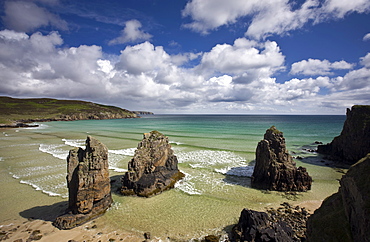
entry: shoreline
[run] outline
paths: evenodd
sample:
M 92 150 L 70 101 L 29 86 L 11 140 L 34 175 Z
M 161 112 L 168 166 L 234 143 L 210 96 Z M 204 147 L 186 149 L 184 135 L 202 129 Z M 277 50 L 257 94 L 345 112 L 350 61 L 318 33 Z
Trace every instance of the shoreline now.
M 80 226 L 69 230 L 60 230 L 52 225 L 51 219 L 40 219 L 26 218 L 10 219 L 0 223 L 0 241 L 26 241 L 33 238 L 41 241 L 73 241 L 77 242 L 86 241 L 96 242 L 101 241 L 130 241 L 134 242 L 149 241 L 159 241 L 168 240 L 168 238 L 150 238 L 150 230 L 146 233 L 142 234 L 123 230 L 115 229 L 106 225 L 101 216 Z M 322 201 L 316 200 L 311 200 L 298 203 L 292 203 L 293 206 L 297 206 L 304 207 L 311 215 L 321 205 Z M 229 231 L 223 231 L 227 233 Z

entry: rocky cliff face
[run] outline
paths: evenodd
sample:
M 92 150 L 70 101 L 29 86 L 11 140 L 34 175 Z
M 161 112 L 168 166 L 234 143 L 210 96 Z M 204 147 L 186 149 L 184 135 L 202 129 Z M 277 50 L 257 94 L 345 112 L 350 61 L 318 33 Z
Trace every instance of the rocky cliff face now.
M 308 174 L 308 173 L 304 167 L 296 167 L 291 155 L 287 151 L 284 136 L 283 138 L 283 133 L 276 129 L 273 125 L 271 128 L 267 130 L 264 136 L 264 140 L 259 142 L 256 151 L 256 162 L 252 179 L 252 186 L 256 188 L 281 191 L 306 191 L 311 189 L 312 178 Z
M 339 191 L 328 198 L 324 201 L 320 208 L 316 210 L 314 214 L 310 217 L 307 223 L 308 231 L 308 241 L 370 241 L 370 183 L 370 154 L 366 154 L 368 155 L 362 159 L 351 167 L 346 174 L 341 178 Z
M 370 152 L 370 105 L 365 105 L 359 106 L 353 106 L 352 109 L 347 109 L 347 117 L 340 135 L 334 138 L 332 142 L 326 145 L 318 145 L 318 152 L 320 153 L 329 155 L 331 159 L 335 160 L 335 161 L 353 164 Z
M 184 176 L 178 169 L 178 163 L 177 158 L 173 153 L 167 137 L 157 131 L 153 131 L 149 133 L 145 133 L 142 141 L 140 142 L 133 158 L 128 165 L 128 172 L 123 176 L 121 192 L 124 195 L 135 195 L 148 197 L 156 194 L 173 187 L 176 181 L 180 180 Z
M 91 136 L 88 136 L 86 142 L 86 149 L 78 148 L 71 150 L 67 159 L 67 183 L 69 194 L 69 205 L 67 213 L 58 217 L 54 223 L 55 226 L 61 229 L 70 229 L 97 217 L 103 213 L 108 209 L 112 202 L 110 180 L 108 169 L 108 150 L 106 146 Z

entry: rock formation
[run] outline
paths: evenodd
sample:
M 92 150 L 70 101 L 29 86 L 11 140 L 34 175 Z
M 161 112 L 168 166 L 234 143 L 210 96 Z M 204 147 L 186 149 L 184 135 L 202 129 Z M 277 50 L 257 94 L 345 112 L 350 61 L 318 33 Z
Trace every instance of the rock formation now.
M 238 224 L 233 227 L 232 232 L 232 241 L 262 241 L 282 241 L 286 242 L 291 241 L 304 241 L 306 237 L 306 229 L 305 225 L 307 220 L 308 214 L 306 210 L 298 206 L 294 208 L 286 202 L 283 206 L 277 209 L 271 209 L 266 212 L 262 212 L 246 209 L 242 210 Z
M 264 189 L 280 191 L 306 191 L 311 189 L 312 178 L 308 174 L 305 167 L 301 167 L 297 168 L 291 156 L 286 149 L 285 138 L 283 137 L 283 133 L 278 130 L 273 126 L 267 130 L 264 136 L 264 140 L 259 142 L 256 151 L 256 162 L 252 178 L 252 187 L 260 189 Z
M 324 145 L 318 145 L 318 153 L 327 154 L 333 160 L 346 163 L 353 164 L 362 158 L 368 153 L 370 153 L 370 105 L 357 105 L 352 107 L 352 109 L 347 109 L 346 118 L 341 134 L 333 139 L 331 143 Z
M 128 165 L 128 170 L 122 180 L 122 184 L 121 193 L 124 195 L 135 195 L 148 197 L 156 194 L 168 189 L 173 188 L 174 184 L 184 176 L 178 169 L 178 161 L 172 150 L 167 137 L 157 131 L 153 131 L 149 133 L 145 133 L 142 141 L 140 142 L 133 158 Z
M 346 175 L 344 175 L 340 181 L 340 187 L 337 193 L 336 193 L 324 200 L 320 208 L 316 210 L 314 214 L 308 219 L 307 228 L 308 241 L 358 241 L 369 242 L 370 240 L 370 182 L 370 154 L 366 154 L 368 155 L 362 159 L 351 167 L 348 171 Z
M 86 149 L 78 148 L 70 150 L 67 160 L 67 183 L 69 195 L 69 205 L 66 214 L 59 216 L 54 223 L 55 226 L 61 229 L 70 229 L 97 217 L 102 214 L 108 209 L 112 202 L 110 180 L 108 169 L 108 150 L 106 146 L 91 136 L 88 136 L 86 142 Z

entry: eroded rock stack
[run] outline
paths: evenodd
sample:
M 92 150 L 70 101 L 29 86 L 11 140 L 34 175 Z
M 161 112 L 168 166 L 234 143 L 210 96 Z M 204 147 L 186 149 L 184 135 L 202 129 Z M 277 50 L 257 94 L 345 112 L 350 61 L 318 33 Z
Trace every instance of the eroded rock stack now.
M 178 169 L 178 161 L 172 150 L 167 137 L 157 131 L 153 131 L 149 133 L 145 133 L 142 141 L 140 142 L 133 158 L 128 165 L 128 170 L 122 179 L 122 184 L 121 193 L 124 195 L 135 195 L 147 197 L 154 195 L 163 191 L 174 187 L 174 184 L 184 176 Z
M 309 241 L 360 241 L 369 242 L 370 240 L 370 182 L 370 154 L 366 154 L 368 155 L 352 166 L 340 181 L 340 186 L 339 191 L 326 199 L 325 199 L 320 208 L 316 210 L 312 216 L 308 219 L 307 226 L 308 230 L 307 232 Z
M 271 128 L 267 130 L 264 136 L 264 140 L 259 142 L 256 151 L 256 162 L 252 178 L 252 186 L 259 189 L 263 189 L 281 191 L 306 191 L 311 189 L 312 178 L 308 174 L 305 167 L 301 167 L 297 168 L 292 156 L 288 152 L 286 148 L 285 139 L 282 132 L 276 129 L 273 125 Z
M 69 204 L 67 213 L 58 217 L 54 223 L 55 226 L 61 229 L 70 229 L 97 217 L 102 214 L 108 209 L 112 202 L 110 180 L 108 168 L 108 151 L 107 147 L 96 139 L 88 135 L 86 142 L 86 149 L 78 148 L 70 150 L 67 160 L 67 183 L 69 195 Z
M 370 105 L 355 105 L 351 109 L 347 109 L 346 118 L 341 134 L 333 139 L 331 143 L 324 145 L 318 145 L 318 153 L 327 154 L 333 160 L 340 162 L 351 164 L 355 163 L 362 158 L 367 154 L 370 153 Z

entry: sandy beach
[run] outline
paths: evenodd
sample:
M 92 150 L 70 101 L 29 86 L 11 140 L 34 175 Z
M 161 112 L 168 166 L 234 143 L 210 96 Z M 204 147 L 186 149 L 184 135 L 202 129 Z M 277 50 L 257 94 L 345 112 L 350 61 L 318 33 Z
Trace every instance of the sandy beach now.
M 9 224 L 0 225 L 0 241 L 14 241 L 21 242 L 37 240 L 38 241 L 63 241 L 61 242 L 73 241 L 77 242 L 88 241 L 94 242 L 101 241 L 133 241 L 133 242 L 145 240 L 144 235 L 133 234 L 121 231 L 112 231 L 100 224 L 98 219 L 89 222 L 79 227 L 69 230 L 60 230 L 53 226 L 51 221 L 47 221 L 36 219 L 36 220 L 20 219 L 9 221 Z
M 0 241 L 18 242 L 33 241 L 50 241 L 73 242 L 81 242 L 126 241 L 134 242 L 139 241 L 163 241 L 163 237 L 162 239 L 153 238 L 147 239 L 144 234 L 132 233 L 125 231 L 115 230 L 103 224 L 101 217 L 70 230 L 60 230 L 52 225 L 52 221 L 47 221 L 47 219 L 36 219 L 28 218 L 30 219 L 21 218 L 19 219 L 7 220 L 6 222 L 2 222 L 0 226 Z M 321 205 L 322 201 L 313 200 L 293 204 L 306 208 L 309 213 L 312 213 Z

